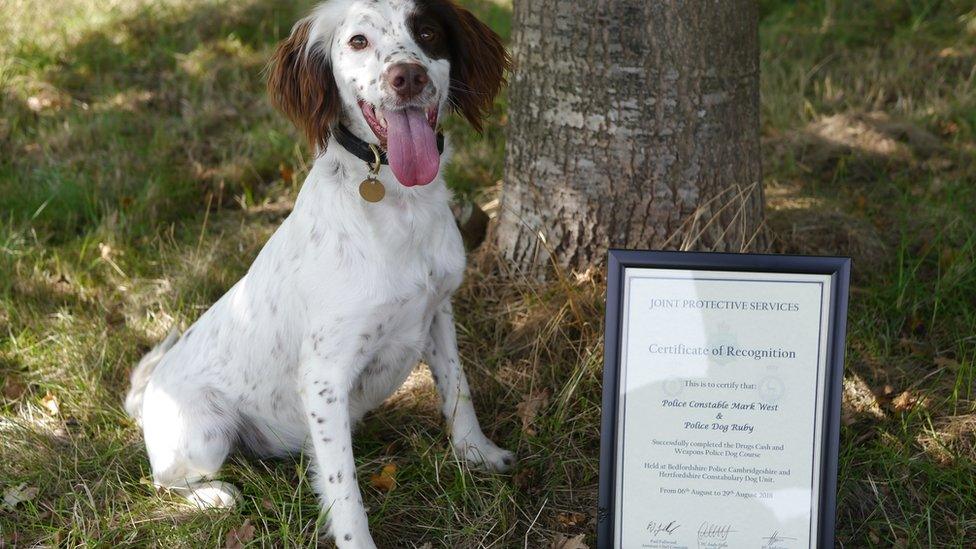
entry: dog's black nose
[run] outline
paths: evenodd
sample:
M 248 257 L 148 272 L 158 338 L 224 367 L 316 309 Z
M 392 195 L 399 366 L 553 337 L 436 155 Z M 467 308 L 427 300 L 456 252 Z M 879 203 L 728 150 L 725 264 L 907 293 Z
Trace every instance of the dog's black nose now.
M 429 82 L 429 77 L 426 68 L 416 63 L 399 63 L 392 66 L 387 70 L 386 79 L 388 83 L 401 99 L 408 100 L 418 96 L 426 87 Z

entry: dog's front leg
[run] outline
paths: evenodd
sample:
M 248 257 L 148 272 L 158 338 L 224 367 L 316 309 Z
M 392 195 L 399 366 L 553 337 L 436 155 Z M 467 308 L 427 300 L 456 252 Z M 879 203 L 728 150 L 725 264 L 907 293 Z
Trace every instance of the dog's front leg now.
M 432 323 L 430 337 L 425 353 L 425 361 L 429 366 L 441 399 L 442 410 L 454 447 L 468 462 L 497 471 L 507 470 L 516 462 L 512 453 L 497 446 L 484 435 L 475 413 L 468 384 L 460 362 L 456 339 L 456 334 L 452 307 L 449 300 L 445 300 L 436 313 Z
M 334 361 L 327 361 L 317 358 L 306 362 L 303 374 L 305 412 L 308 423 L 315 468 L 314 485 L 322 501 L 323 511 L 328 517 L 329 528 L 339 548 L 376 549 L 368 528 L 368 522 L 356 476 L 356 468 L 353 454 L 349 407 L 349 395 L 358 363 L 355 359 Z

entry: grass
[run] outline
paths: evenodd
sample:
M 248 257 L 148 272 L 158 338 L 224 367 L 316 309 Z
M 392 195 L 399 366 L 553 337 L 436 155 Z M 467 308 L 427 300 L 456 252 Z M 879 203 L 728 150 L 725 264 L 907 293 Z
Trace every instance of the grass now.
M 234 458 L 222 475 L 243 489 L 247 501 L 232 512 L 200 514 L 153 490 L 139 433 L 120 410 L 129 367 L 174 323 L 190 323 L 236 280 L 286 213 L 309 165 L 297 135 L 264 99 L 261 71 L 272 47 L 310 3 L 263 0 L 6 1 L 0 13 L 0 493 L 22 484 L 37 491 L 12 510 L 0 510 L 0 546 L 215 546 L 250 523 L 256 545 L 311 545 L 317 538 L 317 506 L 306 482 L 304 458 L 256 463 Z M 976 545 L 976 114 L 976 13 L 968 2 L 930 0 L 861 2 L 764 0 L 761 5 L 763 128 L 769 221 L 776 251 L 852 254 L 856 259 L 842 437 L 838 539 L 846 547 L 964 547 Z M 386 494 L 363 482 L 373 532 L 381 546 L 548 547 L 556 537 L 593 531 L 602 349 L 600 277 L 566 277 L 571 283 L 544 285 L 499 277 L 506 267 L 489 248 L 477 251 L 457 300 L 460 343 L 480 416 L 490 436 L 519 454 L 520 466 L 513 475 L 488 475 L 460 466 L 445 442 L 429 377 L 420 373 L 381 410 L 369 417 L 355 439 L 360 479 L 368 479 L 389 462 L 398 465 L 396 489 Z M 459 152 L 447 175 L 458 192 L 485 202 L 495 197 L 502 164 L 505 102 L 502 98 L 484 139 L 451 122 Z M 511 9 L 503 2 L 466 1 L 507 36 Z M 519 405 L 533 399 L 540 409 L 534 420 L 523 424 Z

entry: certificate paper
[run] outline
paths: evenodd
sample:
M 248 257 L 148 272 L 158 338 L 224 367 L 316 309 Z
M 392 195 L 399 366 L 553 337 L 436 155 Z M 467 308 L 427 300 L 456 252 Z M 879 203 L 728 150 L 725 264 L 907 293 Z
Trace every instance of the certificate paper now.
M 630 267 L 623 270 L 622 288 L 613 501 L 614 547 L 631 548 L 803 548 L 819 546 L 818 525 L 825 415 L 825 393 L 831 313 L 832 277 L 828 274 L 713 271 Z

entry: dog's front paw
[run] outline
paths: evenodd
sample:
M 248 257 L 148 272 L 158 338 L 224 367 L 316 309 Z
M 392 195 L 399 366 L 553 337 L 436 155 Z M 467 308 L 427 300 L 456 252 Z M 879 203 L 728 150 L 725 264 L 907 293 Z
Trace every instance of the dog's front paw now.
M 476 438 L 472 437 L 456 442 L 454 446 L 459 455 L 463 457 L 469 464 L 492 471 L 501 472 L 509 470 L 517 462 L 513 452 L 500 448 L 484 436 Z
M 210 509 L 231 508 L 237 505 L 242 499 L 241 492 L 231 484 L 220 481 L 210 481 L 191 485 L 190 487 L 177 490 L 177 492 L 185 497 L 187 501 L 200 509 Z

